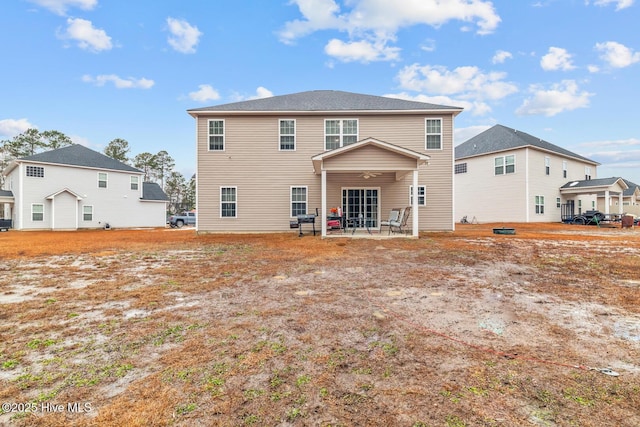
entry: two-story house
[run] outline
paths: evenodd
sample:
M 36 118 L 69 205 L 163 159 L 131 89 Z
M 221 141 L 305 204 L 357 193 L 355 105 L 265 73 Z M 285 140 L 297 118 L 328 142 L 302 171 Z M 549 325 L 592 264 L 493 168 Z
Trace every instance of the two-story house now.
M 409 226 L 412 236 L 418 236 L 418 230 L 450 230 L 454 229 L 453 206 L 453 134 L 454 118 L 463 109 L 412 101 L 338 91 L 318 90 L 187 110 L 196 120 L 197 184 L 198 232 L 275 232 L 287 230 L 291 221 L 300 215 L 317 213 L 324 219 L 331 208 L 340 208 L 346 217 L 363 217 L 362 225 L 374 230 L 380 230 L 380 221 L 386 219 L 390 210 L 397 207 L 413 206 Z M 322 236 L 326 236 L 326 221 L 321 221 Z M 417 198 L 412 197 L 414 187 Z
M 480 222 L 560 222 L 563 217 L 581 213 L 588 210 L 596 209 L 598 193 L 607 198 L 606 205 L 613 199 L 621 198 L 626 186 L 621 178 L 597 180 L 596 174 L 597 162 L 523 132 L 500 125 L 496 125 L 461 144 L 455 148 L 455 164 L 454 168 L 456 213 L 461 217 L 466 215 L 469 221 L 474 217 Z
M 5 218 L 13 219 L 13 228 L 21 230 L 38 229 L 73 230 L 78 229 L 112 227 L 122 228 L 141 227 L 161 227 L 166 225 L 166 210 L 167 196 L 156 183 L 143 182 L 144 173 L 136 168 L 80 145 L 72 145 L 11 161 L 2 173 L 5 177 L 4 190 L 0 192 L 0 202 L 4 203 Z

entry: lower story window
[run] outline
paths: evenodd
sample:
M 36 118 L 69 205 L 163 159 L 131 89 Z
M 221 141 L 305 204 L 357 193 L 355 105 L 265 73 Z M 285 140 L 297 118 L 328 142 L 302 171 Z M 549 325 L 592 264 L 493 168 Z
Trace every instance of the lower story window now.
M 83 221 L 92 221 L 93 219 L 93 206 L 83 206 Z
M 220 193 L 221 209 L 221 217 L 226 217 L 233 218 L 237 217 L 237 187 L 221 187 Z
M 422 185 L 418 185 L 418 205 L 421 206 L 426 206 L 426 186 Z M 409 204 L 413 206 L 413 185 L 411 185 L 410 188 Z
M 295 217 L 298 215 L 305 215 L 307 212 L 307 187 L 291 187 L 290 195 L 291 205 L 291 216 Z
M 535 196 L 535 213 L 538 214 L 544 214 L 544 196 Z
M 43 221 L 44 219 L 44 205 L 42 204 L 33 204 L 31 209 L 32 215 L 32 221 Z

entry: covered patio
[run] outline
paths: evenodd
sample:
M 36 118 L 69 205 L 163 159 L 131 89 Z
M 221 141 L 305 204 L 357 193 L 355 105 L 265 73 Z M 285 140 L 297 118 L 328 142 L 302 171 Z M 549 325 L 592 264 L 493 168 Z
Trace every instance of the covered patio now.
M 410 189 L 418 189 L 420 168 L 427 166 L 430 156 L 373 138 L 366 138 L 355 143 L 321 153 L 312 157 L 313 172 L 321 176 L 321 208 L 319 213 L 322 237 L 346 237 L 385 238 L 389 236 L 417 237 L 420 228 L 418 210 L 418 197 L 409 197 Z M 388 233 L 386 229 L 381 229 L 380 222 L 388 219 L 389 212 L 394 208 L 405 208 L 411 206 L 411 214 L 406 228 L 411 234 Z M 328 233 L 327 221 L 332 207 L 340 208 L 345 221 L 360 221 L 354 232 L 340 233 Z
M 590 180 L 572 181 L 567 183 L 560 188 L 560 193 L 566 201 L 571 197 L 582 195 L 603 195 L 604 199 L 604 215 L 616 214 L 623 215 L 623 192 L 629 188 L 623 179 L 618 177 L 612 177 L 610 178 L 602 178 Z M 611 201 L 615 198 L 618 202 L 618 212 L 610 212 Z

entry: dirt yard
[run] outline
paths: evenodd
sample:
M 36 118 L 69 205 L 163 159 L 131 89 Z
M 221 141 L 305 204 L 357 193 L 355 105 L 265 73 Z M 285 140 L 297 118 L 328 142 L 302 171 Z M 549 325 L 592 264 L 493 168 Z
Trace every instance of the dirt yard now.
M 196 235 L 192 228 L 178 229 L 0 233 L 0 424 L 12 426 L 298 426 L 640 426 L 640 230 L 557 224 L 503 224 L 515 227 L 517 235 L 493 235 L 491 224 L 459 226 L 455 233 L 422 234 L 420 239 L 367 240 L 299 238 L 295 232 L 272 235 Z

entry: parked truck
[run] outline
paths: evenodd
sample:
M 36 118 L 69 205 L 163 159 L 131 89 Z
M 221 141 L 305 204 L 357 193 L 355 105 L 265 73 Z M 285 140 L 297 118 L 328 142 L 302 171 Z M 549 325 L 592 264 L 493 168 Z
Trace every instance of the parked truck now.
M 194 225 L 195 227 L 196 221 L 196 212 L 192 211 L 187 212 L 183 212 L 179 214 L 172 215 L 168 218 L 167 222 L 171 228 L 181 228 L 185 225 Z

